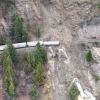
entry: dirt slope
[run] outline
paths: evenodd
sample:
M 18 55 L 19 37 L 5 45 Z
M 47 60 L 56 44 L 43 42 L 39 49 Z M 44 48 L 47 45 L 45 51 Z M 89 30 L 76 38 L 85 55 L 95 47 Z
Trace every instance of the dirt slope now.
M 47 66 L 47 75 L 46 82 L 44 86 L 44 97 L 40 99 L 47 100 L 71 100 L 68 96 L 68 90 L 70 85 L 75 78 L 77 78 L 80 82 L 83 88 L 88 90 L 93 93 L 93 95 L 98 99 L 96 100 L 100 100 L 99 88 L 98 88 L 100 81 L 98 82 L 95 81 L 95 70 L 93 70 L 94 66 L 96 66 L 97 65 L 92 66 L 92 62 L 88 63 L 86 60 L 86 54 L 88 50 L 92 50 L 93 45 L 87 44 L 86 48 L 83 48 L 80 44 L 83 42 L 91 41 L 89 40 L 95 38 L 95 40 L 100 37 L 99 33 L 100 21 L 99 14 L 100 16 L 100 8 L 98 8 L 99 0 L 87 0 L 87 3 L 86 0 L 15 0 L 15 6 L 14 10 L 17 10 L 20 15 L 24 18 L 24 25 L 26 28 L 28 32 L 29 36 L 29 41 L 42 40 L 52 41 L 56 40 L 61 42 L 59 47 L 48 47 L 48 62 L 46 68 Z M 36 32 L 38 27 L 40 27 L 41 31 L 41 37 L 39 40 L 36 36 Z M 60 21 L 62 21 L 62 25 L 58 25 Z M 2 27 L 0 25 L 0 31 L 2 31 Z M 1 19 L 3 18 L 0 18 L 0 22 L 2 22 Z M 98 66 L 99 68 L 99 63 Z

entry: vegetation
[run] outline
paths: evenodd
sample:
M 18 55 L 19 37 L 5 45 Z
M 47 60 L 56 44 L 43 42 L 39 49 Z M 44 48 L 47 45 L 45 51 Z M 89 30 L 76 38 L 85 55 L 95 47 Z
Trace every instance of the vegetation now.
M 7 37 L 5 36 L 0 36 L 0 45 L 5 45 L 6 43 Z
M 25 29 L 26 28 L 23 28 L 22 39 L 23 42 L 27 42 L 28 38 L 28 34 Z
M 13 1 L 15 0 L 0 0 L 0 6 L 3 5 L 5 7 L 11 6 L 9 5 L 15 3 Z
M 14 66 L 10 57 L 10 53 L 9 53 L 8 49 L 5 49 L 2 54 L 3 63 L 4 69 L 5 78 L 4 81 L 6 86 L 9 90 L 10 95 L 14 95 L 15 86 L 14 85 L 14 78 L 15 80 L 14 68 L 13 70 Z
M 93 42 L 97 45 L 99 45 L 99 42 Z
M 10 55 L 11 58 L 13 63 L 16 63 L 16 58 L 17 60 L 16 54 L 16 50 L 13 45 L 10 39 L 7 39 L 6 43 L 8 51 L 9 51 Z
M 27 61 L 28 59 L 28 63 L 30 67 L 33 67 L 33 53 L 29 53 L 28 56 Z
M 43 85 L 44 83 L 44 74 L 42 66 L 41 68 L 41 63 L 39 63 L 36 69 L 36 73 L 34 79 L 35 83 L 38 85 Z
M 25 63 L 27 60 L 27 58 L 25 52 L 23 50 L 22 55 L 20 61 L 20 62 L 22 65 L 24 70 L 26 70 L 26 66 Z
M 17 37 L 17 41 L 19 42 L 23 42 L 21 41 L 26 42 L 27 42 L 28 38 L 28 34 L 25 29 L 23 25 L 23 18 L 19 16 L 17 12 L 16 12 L 14 16 L 15 22 L 15 26 L 14 30 Z
M 92 0 L 91 3 L 94 4 L 94 1 Z
M 37 37 L 40 38 L 41 36 L 40 28 L 38 26 L 37 33 Z
M 0 0 L 0 6 L 2 4 L 6 4 L 6 0 Z
M 96 76 L 96 81 L 99 81 L 99 76 Z
M 45 50 L 43 50 L 42 55 L 43 64 L 44 63 L 46 63 L 47 59 L 47 54 Z
M 98 8 L 100 8 L 100 2 L 98 5 Z
M 35 86 L 33 84 L 32 88 L 31 95 L 32 100 L 36 100 L 37 96 L 37 94 Z
M 62 21 L 61 22 L 60 20 L 59 25 L 62 25 Z
M 35 55 L 34 53 L 35 59 L 34 67 L 36 68 L 39 63 L 43 63 L 43 61 L 41 56 L 42 48 L 40 45 L 40 43 L 37 43 L 36 48 Z
M 69 90 L 68 95 L 72 100 L 75 100 L 79 97 L 78 96 L 80 93 L 75 84 L 72 84 L 72 85 Z
M 46 52 L 42 47 L 39 42 L 38 42 L 36 46 L 36 50 L 34 56 L 35 54 L 35 60 L 34 67 L 36 68 L 39 63 L 41 63 L 41 64 L 46 62 L 47 60 L 47 53 Z
M 91 51 L 89 51 L 86 56 L 86 60 L 89 61 L 93 60 L 92 59 L 92 56 Z
M 85 46 L 85 43 L 82 43 L 83 46 Z
M 27 71 L 27 73 L 31 71 L 33 66 L 33 53 L 29 53 L 27 58 L 25 52 L 22 52 L 22 56 L 20 60 L 21 65 L 22 63 L 23 69 L 26 73 Z
M 86 0 L 86 4 L 87 3 L 89 2 Z

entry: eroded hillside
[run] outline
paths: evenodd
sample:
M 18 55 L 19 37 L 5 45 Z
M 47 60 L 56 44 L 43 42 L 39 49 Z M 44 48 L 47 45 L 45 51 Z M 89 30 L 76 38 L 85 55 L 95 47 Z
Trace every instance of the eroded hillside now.
M 12 5 L 13 11 L 9 8 L 5 10 L 1 5 L 0 10 L 0 33 L 3 37 L 3 33 L 9 37 L 15 42 L 14 32 L 13 28 L 14 28 L 13 18 L 12 20 L 13 13 L 11 13 L 17 11 L 19 15 L 23 18 L 24 27 L 25 27 L 28 33 L 29 37 L 28 41 L 41 41 L 39 40 L 48 41 L 59 41 L 60 45 L 57 47 L 52 47 L 50 46 L 46 48 L 48 56 L 48 61 L 45 67 L 46 67 L 46 78 L 43 90 L 43 96 L 40 97 L 42 98 L 37 98 L 37 100 L 71 100 L 68 96 L 69 87 L 74 80 L 77 79 L 81 83 L 82 87 L 84 90 L 86 89 L 92 93 L 96 98 L 98 100 L 100 99 L 100 90 L 99 86 L 100 84 L 100 80 L 97 82 L 95 78 L 97 74 L 100 78 L 100 69 L 99 52 L 100 46 L 95 44 L 95 42 L 99 42 L 100 37 L 99 33 L 100 27 L 100 10 L 99 6 L 100 2 L 99 0 L 15 0 L 13 5 L 12 3 Z M 89 50 L 91 50 L 93 56 L 93 60 L 89 62 L 87 61 L 86 60 L 86 55 Z M 39 38 L 38 39 L 36 35 L 38 26 L 40 28 L 41 32 L 41 37 Z M 82 43 L 85 43 L 85 46 L 82 45 Z M 29 98 L 26 100 L 30 100 Z M 59 23 L 62 22 L 61 24 Z

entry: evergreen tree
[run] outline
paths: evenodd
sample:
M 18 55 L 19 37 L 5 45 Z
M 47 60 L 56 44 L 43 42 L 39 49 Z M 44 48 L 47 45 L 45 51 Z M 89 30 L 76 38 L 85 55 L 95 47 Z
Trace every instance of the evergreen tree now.
M 69 90 L 68 96 L 73 100 L 77 100 L 78 96 L 80 93 L 75 84 L 72 84 L 72 85 Z
M 12 59 L 10 58 L 10 54 L 8 50 L 9 49 L 5 49 L 2 54 L 2 59 L 4 68 L 5 80 L 4 78 L 5 85 L 9 88 L 9 92 L 11 95 L 14 94 L 14 88 L 15 90 L 14 84 L 14 78 L 15 80 L 14 68 L 13 70 L 14 66 L 12 62 Z
M 43 49 L 39 42 L 38 42 L 36 46 L 36 50 L 39 50 L 41 54 L 43 51 Z
M 35 54 L 35 60 L 34 67 L 36 68 L 38 64 L 43 62 L 42 57 L 41 59 L 41 54 L 38 48 L 37 51 L 36 49 L 34 56 Z
M 21 17 L 20 18 L 17 12 L 16 12 L 14 17 L 15 21 L 15 30 L 14 28 L 15 32 L 15 33 L 17 37 L 18 42 L 21 42 L 22 40 L 23 28 L 23 23 Z
M 15 21 L 15 29 L 14 27 L 15 33 L 17 37 L 18 42 L 24 41 L 22 42 L 27 42 L 28 38 L 28 34 L 25 29 L 23 25 L 23 18 L 19 16 L 17 12 L 16 12 L 14 17 Z
M 29 53 L 28 56 L 27 61 L 28 59 L 28 65 L 29 63 L 30 67 L 33 67 L 33 53 Z
M 26 28 L 23 28 L 23 32 L 22 39 L 23 42 L 27 42 L 28 38 L 28 34 L 25 29 Z
M 37 33 L 37 37 L 40 38 L 41 34 L 40 29 L 38 26 Z
M 42 57 L 43 62 L 44 64 L 47 60 L 47 54 L 45 50 L 43 50 Z
M 37 94 L 35 86 L 33 84 L 32 88 L 31 95 L 32 100 L 36 100 L 37 96 Z
M 21 56 L 20 62 L 21 64 L 25 63 L 25 62 L 27 59 L 25 52 L 23 50 L 22 54 L 22 58 Z
M 11 58 L 13 63 L 16 63 L 16 58 L 17 60 L 16 54 L 16 50 L 13 45 L 10 39 L 7 39 L 6 43 L 8 51 L 9 51 Z
M 24 63 L 28 60 L 27 59 L 25 52 L 23 50 L 22 54 L 22 58 L 21 56 L 20 63 L 22 64 L 24 72 L 25 70 L 26 72 L 26 63 Z
M 36 69 L 36 66 L 40 63 L 45 63 L 47 60 L 47 54 L 45 50 L 43 50 L 43 49 L 39 42 L 38 42 L 36 46 L 36 50 L 34 56 L 35 54 L 35 62 L 34 66 Z
M 87 61 L 91 61 L 92 59 L 92 55 L 90 50 L 89 52 L 88 52 L 86 57 Z
M 11 82 L 9 87 L 9 91 L 10 95 L 14 95 L 14 86 L 13 82 Z
M 0 45 L 4 44 L 2 42 L 2 37 L 0 35 Z
M 34 80 L 37 85 L 41 85 L 44 84 L 44 74 L 42 66 L 41 68 L 41 63 L 39 63 L 36 69 L 36 73 L 34 79 Z

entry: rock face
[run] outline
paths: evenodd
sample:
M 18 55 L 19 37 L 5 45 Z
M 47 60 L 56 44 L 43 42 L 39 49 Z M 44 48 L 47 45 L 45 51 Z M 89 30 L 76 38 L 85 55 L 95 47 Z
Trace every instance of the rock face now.
M 64 43 L 66 42 L 67 46 L 71 41 L 72 39 L 71 34 L 73 30 L 78 28 L 80 24 L 84 22 L 84 20 L 88 20 L 87 21 L 91 20 L 95 15 L 98 16 L 100 12 L 99 13 L 98 3 L 99 5 L 99 0 L 96 0 L 92 2 L 93 1 L 89 0 L 88 1 L 87 3 L 86 0 L 27 0 L 17 0 L 15 1 L 16 7 L 16 9 L 20 15 L 24 18 L 24 24 L 27 29 L 28 33 L 29 33 L 29 37 L 30 41 L 35 40 L 36 40 L 36 32 L 38 27 L 40 27 L 42 35 L 41 40 L 58 40 Z M 59 25 L 59 23 L 61 20 L 63 24 L 61 25 Z

